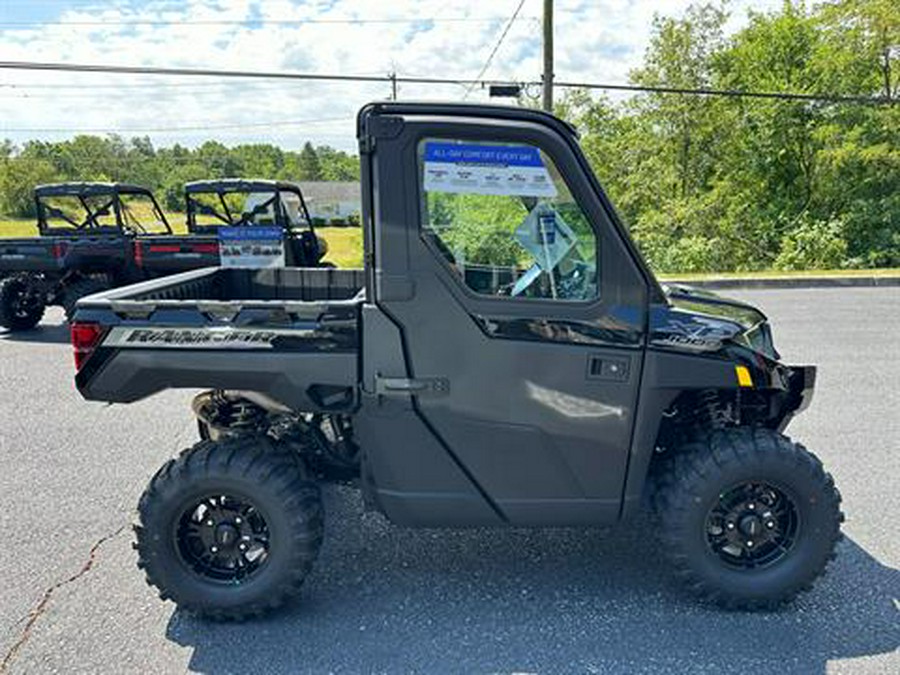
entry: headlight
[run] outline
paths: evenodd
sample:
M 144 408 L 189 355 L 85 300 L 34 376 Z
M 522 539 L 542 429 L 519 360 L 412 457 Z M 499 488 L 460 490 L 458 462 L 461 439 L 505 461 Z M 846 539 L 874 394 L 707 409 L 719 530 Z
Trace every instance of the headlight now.
M 780 356 L 775 348 L 770 326 L 767 322 L 763 321 L 733 339 L 737 342 L 756 352 L 760 353 L 772 359 L 776 360 L 780 359 Z

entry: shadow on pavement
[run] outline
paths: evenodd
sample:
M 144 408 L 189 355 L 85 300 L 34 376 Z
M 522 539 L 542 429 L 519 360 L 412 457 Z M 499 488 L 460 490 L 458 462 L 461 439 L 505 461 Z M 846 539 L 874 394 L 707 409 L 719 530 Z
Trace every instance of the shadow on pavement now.
M 838 559 L 812 592 L 778 613 L 754 614 L 722 611 L 696 603 L 677 588 L 644 520 L 610 533 L 593 530 L 492 530 L 442 531 L 397 529 L 375 515 L 359 516 L 359 504 L 349 491 L 328 494 L 327 541 L 299 600 L 269 617 L 241 624 L 215 624 L 174 612 L 167 627 L 167 639 L 194 649 L 189 667 L 198 672 L 564 672 L 730 672 L 736 667 L 742 672 L 825 673 L 828 661 L 892 652 L 900 646 L 900 571 L 883 566 L 852 541 L 842 542 Z
M 12 332 L 5 329 L 0 328 L 0 342 L 22 342 L 52 344 L 70 343 L 70 337 L 69 326 L 67 322 L 63 321 L 62 323 L 51 323 L 43 322 L 34 328 L 29 330 Z

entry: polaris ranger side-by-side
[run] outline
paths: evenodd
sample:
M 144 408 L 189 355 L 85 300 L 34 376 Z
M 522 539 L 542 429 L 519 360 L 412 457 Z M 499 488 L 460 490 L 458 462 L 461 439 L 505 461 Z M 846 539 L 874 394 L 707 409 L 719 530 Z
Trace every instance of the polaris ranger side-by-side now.
M 158 470 L 140 500 L 136 549 L 148 581 L 185 609 L 216 618 L 240 618 L 265 612 L 297 593 L 319 550 L 325 523 L 318 487 L 322 481 L 353 481 L 369 506 L 398 524 L 427 527 L 605 525 L 627 520 L 645 503 L 653 504 L 660 546 L 689 590 L 712 602 L 747 609 L 774 607 L 804 590 L 824 571 L 841 533 L 840 495 L 818 459 L 782 432 L 811 399 L 816 368 L 782 364 L 765 317 L 751 306 L 678 287 L 661 287 L 644 264 L 589 167 L 571 127 L 546 113 L 516 108 L 442 104 L 382 103 L 367 105 L 357 118 L 362 172 L 365 269 L 211 269 L 194 271 L 95 295 L 79 302 L 72 332 L 79 390 L 87 399 L 129 403 L 167 388 L 210 388 L 193 401 L 204 439 Z
M 268 227 L 277 229 L 282 242 L 284 264 L 295 266 L 328 266 L 322 259 L 327 251 L 326 242 L 316 235 L 299 186 L 290 182 L 260 179 L 229 178 L 189 182 L 184 187 L 187 234 L 162 237 L 139 236 L 134 242 L 134 261 L 143 278 L 151 278 L 202 267 L 221 264 L 222 258 L 219 235 L 220 228 L 257 228 Z
M 137 279 L 132 269 L 129 240 L 137 234 L 171 235 L 170 226 L 151 192 L 144 187 L 120 183 L 75 182 L 36 186 L 34 193 L 39 237 L 0 239 L 0 325 L 10 330 L 30 329 L 39 322 L 47 305 L 61 304 L 70 316 L 79 297 Z
M 27 330 L 39 322 L 47 305 L 62 304 L 69 319 L 79 297 L 124 284 L 221 263 L 218 229 L 224 227 L 272 226 L 280 231 L 287 265 L 318 266 L 326 251 L 325 242 L 316 236 L 299 188 L 291 183 L 264 180 L 224 179 L 191 183 L 185 186 L 188 233 L 174 234 L 152 193 L 144 187 L 119 183 L 68 183 L 39 186 L 34 190 L 40 237 L 0 240 L 0 325 L 10 330 Z

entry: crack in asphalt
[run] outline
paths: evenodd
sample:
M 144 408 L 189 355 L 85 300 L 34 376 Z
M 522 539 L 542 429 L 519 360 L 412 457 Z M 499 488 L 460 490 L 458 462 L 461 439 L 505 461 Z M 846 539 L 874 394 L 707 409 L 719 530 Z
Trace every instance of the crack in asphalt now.
M 18 639 L 6 653 L 0 665 L 0 675 L 5 675 L 14 659 L 30 638 L 35 624 L 43 615 L 46 611 L 52 596 L 58 589 L 76 581 L 90 571 L 95 564 L 98 551 L 103 544 L 116 537 L 129 528 L 130 523 L 125 523 L 114 531 L 98 539 L 89 551 L 87 559 L 80 570 L 65 580 L 57 582 L 45 590 L 40 600 L 24 619 L 27 619 L 26 623 L 20 634 Z M 176 452 L 186 441 L 181 439 L 194 427 L 195 421 L 191 417 L 177 433 L 172 452 Z M 23 619 L 21 619 L 15 623 L 20 623 Z
M 34 627 L 38 620 L 45 614 L 54 593 L 61 588 L 78 580 L 92 569 L 96 561 L 98 552 L 101 546 L 108 541 L 118 536 L 128 528 L 127 522 L 109 534 L 105 535 L 96 541 L 89 551 L 87 560 L 77 572 L 64 580 L 55 583 L 45 590 L 40 600 L 28 613 L 26 623 L 17 640 L 6 653 L 0 665 L 0 675 L 7 673 L 10 666 L 19 652 L 23 648 L 30 638 Z

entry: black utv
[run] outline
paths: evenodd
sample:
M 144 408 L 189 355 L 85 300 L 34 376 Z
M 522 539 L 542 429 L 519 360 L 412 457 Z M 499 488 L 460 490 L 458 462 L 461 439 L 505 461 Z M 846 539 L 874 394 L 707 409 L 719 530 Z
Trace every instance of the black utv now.
M 39 237 L 0 239 L 0 326 L 13 330 L 30 329 L 39 322 L 47 305 L 61 304 L 69 317 L 79 297 L 138 279 L 133 268 L 130 241 L 136 235 L 171 235 L 171 228 L 151 192 L 142 186 L 122 183 L 70 182 L 36 186 L 34 192 Z
M 195 234 L 214 234 L 222 227 L 245 227 L 252 226 L 277 228 L 283 235 L 285 265 L 302 267 L 329 266 L 321 261 L 327 252 L 327 242 L 316 234 L 304 197 L 298 185 L 289 181 L 236 178 L 189 182 L 185 186 L 186 209 L 188 230 Z
M 78 389 L 87 399 L 128 403 L 167 388 L 211 388 L 193 401 L 203 440 L 162 466 L 140 499 L 136 549 L 148 581 L 184 609 L 220 619 L 261 614 L 297 594 L 315 559 L 326 528 L 319 487 L 324 481 L 350 481 L 361 490 L 367 506 L 399 524 L 422 527 L 593 526 L 625 522 L 651 503 L 664 552 L 689 591 L 721 606 L 771 609 L 810 587 L 834 554 L 842 520 L 839 494 L 818 458 L 783 434 L 791 419 L 811 401 L 816 368 L 782 364 L 764 315 L 751 306 L 680 287 L 660 287 L 639 254 L 585 160 L 572 127 L 545 113 L 518 108 L 381 102 L 364 107 L 358 118 L 366 269 L 207 269 L 94 295 L 79 302 L 73 331 Z

